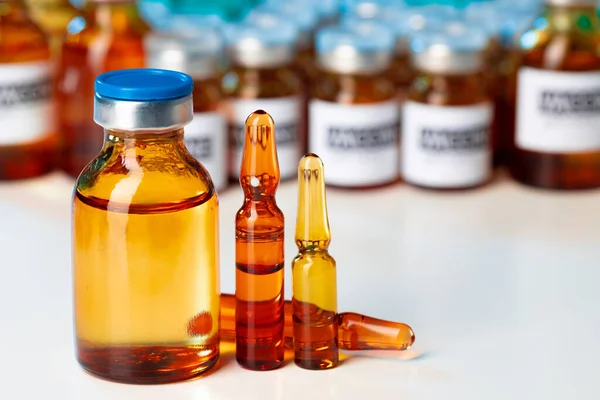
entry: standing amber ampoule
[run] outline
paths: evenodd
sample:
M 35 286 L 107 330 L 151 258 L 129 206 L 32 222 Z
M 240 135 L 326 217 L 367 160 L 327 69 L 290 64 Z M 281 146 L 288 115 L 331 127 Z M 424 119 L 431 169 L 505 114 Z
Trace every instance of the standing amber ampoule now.
M 517 119 L 511 172 L 515 179 L 527 185 L 552 189 L 582 189 L 600 187 L 600 54 L 598 50 L 600 43 L 600 22 L 596 10 L 597 0 L 546 0 L 546 8 L 541 17 L 536 20 L 535 26 L 523 34 L 520 39 L 522 64 L 518 73 L 517 106 Z
M 72 21 L 65 37 L 61 52 L 57 79 L 58 113 L 60 121 L 61 147 L 60 161 L 62 168 L 70 175 L 76 177 L 82 170 L 101 150 L 103 141 L 103 130 L 93 122 L 94 79 L 98 75 L 112 70 L 145 68 L 145 56 L 143 39 L 149 28 L 139 15 L 136 0 L 88 0 L 83 10 L 83 18 L 78 18 Z
M 45 31 L 49 38 L 50 42 L 50 46 L 53 54 L 58 55 L 64 35 L 66 34 L 66 29 L 72 19 L 76 17 L 81 13 L 71 4 L 69 0 L 26 0 L 29 13 L 34 21 Z
M 284 339 L 283 335 L 284 321 L 284 217 L 275 200 L 275 195 L 280 178 L 276 146 L 274 122 L 270 115 L 260 109 L 247 118 L 242 162 L 240 174 L 240 182 L 245 198 L 244 203 L 236 217 L 236 358 L 239 364 L 245 368 L 255 370 L 271 370 L 281 366 L 284 359 Z
M 52 74 L 51 57 L 47 40 L 38 26 L 29 19 L 24 5 L 21 0 L 0 0 L 0 180 L 22 179 L 38 176 L 51 171 L 55 165 L 55 154 L 57 141 L 55 128 L 52 90 Z
M 337 313 L 337 336 L 339 349 L 351 351 L 372 350 L 404 351 L 411 347 L 415 340 L 415 334 L 409 325 L 398 322 L 387 321 L 351 312 Z M 220 323 L 220 339 L 228 341 L 235 341 L 236 331 L 236 322 L 235 317 L 236 299 L 235 295 L 221 293 Z M 293 302 L 285 300 L 284 305 L 284 325 L 285 347 L 293 348 L 294 325 L 293 318 Z
M 298 256 L 293 260 L 292 269 L 294 359 L 297 366 L 307 369 L 316 370 L 334 368 L 339 364 L 338 346 L 337 293 L 336 262 L 328 252 L 331 237 L 327 211 L 325 190 L 324 167 L 320 158 L 313 154 L 308 154 L 300 161 L 298 169 L 299 197 L 295 240 L 299 250 Z

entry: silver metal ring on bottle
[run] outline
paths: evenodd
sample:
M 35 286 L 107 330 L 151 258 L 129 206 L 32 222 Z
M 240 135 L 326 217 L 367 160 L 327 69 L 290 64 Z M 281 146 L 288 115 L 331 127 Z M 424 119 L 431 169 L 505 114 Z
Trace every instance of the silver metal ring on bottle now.
M 295 55 L 295 47 L 290 45 L 266 46 L 258 41 L 253 39 L 245 39 L 232 45 L 228 50 L 230 61 L 235 64 L 250 68 L 272 68 L 286 65 L 293 62 Z
M 320 53 L 318 56 L 318 63 L 325 70 L 337 73 L 348 74 L 374 73 L 382 71 L 389 67 L 391 62 L 391 54 L 388 52 L 360 52 L 353 48 L 344 46 L 327 53 Z
M 125 131 L 154 130 L 158 131 L 173 130 L 181 128 L 191 122 L 193 118 L 193 104 L 192 95 L 187 96 L 171 100 L 142 102 L 126 101 L 104 97 L 96 94 L 94 108 L 94 121 L 105 129 Z
M 421 52 L 411 54 L 411 61 L 414 68 L 418 70 L 432 73 L 447 74 L 464 74 L 475 73 L 481 70 L 484 64 L 483 56 L 481 52 L 457 52 L 451 51 L 446 47 L 441 47 L 434 46 Z

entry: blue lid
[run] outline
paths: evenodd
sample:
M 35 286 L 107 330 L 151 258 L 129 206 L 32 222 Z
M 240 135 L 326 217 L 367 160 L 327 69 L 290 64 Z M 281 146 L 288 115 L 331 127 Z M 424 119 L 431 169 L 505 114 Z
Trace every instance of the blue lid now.
M 401 16 L 403 23 L 412 33 L 428 29 L 436 29 L 445 23 L 450 20 L 455 20 L 460 18 L 460 13 L 455 7 L 432 4 L 430 5 L 408 8 Z
M 260 24 L 257 20 L 264 18 L 282 17 L 293 22 L 301 32 L 305 32 L 310 31 L 317 25 L 319 17 L 315 9 L 302 4 L 298 2 L 285 2 L 272 3 L 268 3 L 261 5 L 256 8 L 245 17 L 244 21 L 249 23 Z
M 355 16 L 361 18 L 372 18 L 382 20 L 389 20 L 390 18 L 389 12 L 396 13 L 401 10 L 405 10 L 408 6 L 404 0 L 344 0 L 343 7 L 344 15 L 349 16 Z
M 294 45 L 298 37 L 298 28 L 294 25 L 284 20 L 280 17 L 275 15 L 270 15 L 260 18 L 252 19 L 252 21 L 246 20 L 238 24 L 232 24 L 227 27 L 226 32 L 227 41 L 230 46 L 243 41 L 252 40 L 266 46 Z
M 418 53 L 433 47 L 443 47 L 448 49 L 453 52 L 462 53 L 469 53 L 483 51 L 489 43 L 489 34 L 483 29 L 473 26 L 469 26 L 466 22 L 458 20 L 446 22 L 440 29 L 434 30 L 425 30 L 415 33 L 412 38 L 410 45 L 412 51 Z
M 156 69 L 130 69 L 124 70 L 114 71 L 102 74 L 97 77 L 95 83 L 95 90 L 97 95 L 117 100 L 128 101 L 146 102 L 170 100 L 185 97 L 192 93 L 193 87 L 193 81 L 191 77 L 183 73 L 172 71 Z
M 316 40 L 316 50 L 320 53 L 326 53 L 331 52 L 338 48 L 343 46 L 353 48 L 360 52 L 370 52 L 391 51 L 395 44 L 395 39 L 391 30 L 385 25 L 378 22 L 366 20 L 360 20 L 353 24 L 345 24 L 324 28 L 317 33 Z

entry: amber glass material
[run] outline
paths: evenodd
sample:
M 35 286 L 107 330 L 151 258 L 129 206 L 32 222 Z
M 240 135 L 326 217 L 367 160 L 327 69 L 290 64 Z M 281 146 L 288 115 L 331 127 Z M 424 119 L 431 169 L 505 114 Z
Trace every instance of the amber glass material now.
M 406 96 L 406 93 L 414 76 L 414 72 L 411 67 L 408 52 L 401 52 L 394 56 L 389 72 L 391 79 L 395 83 L 400 101 L 404 100 Z
M 195 113 L 210 112 L 219 111 L 220 109 L 223 98 L 221 87 L 220 78 L 216 77 L 201 79 L 194 79 L 193 104 Z
M 35 90 L 44 92 L 45 94 L 38 93 L 38 101 L 51 101 L 51 63 L 48 43 L 41 29 L 28 18 L 24 4 L 19 0 L 0 0 L 0 67 L 18 68 L 25 65 L 37 65 L 41 68 L 47 68 L 47 74 L 42 80 L 33 82 L 28 78 L 23 84 L 35 84 Z M 55 125 L 49 114 L 46 122 L 47 132 L 40 137 L 22 142 L 3 144 L 4 140 L 0 140 L 0 180 L 8 180 L 29 178 L 41 175 L 51 171 L 55 166 L 55 156 L 57 141 Z M 0 83 L 0 89 L 4 99 L 0 101 L 0 112 L 11 114 L 10 94 L 16 95 L 11 91 L 24 90 L 13 86 L 4 86 Z M 0 129 L 0 137 L 2 129 L 19 129 L 12 126 L 7 126 L 5 121 L 1 121 L 3 125 Z M 18 92 L 16 96 L 28 96 Z M 22 83 L 15 81 L 14 86 Z
M 337 314 L 337 293 L 336 262 L 327 251 L 331 239 L 326 202 L 324 172 L 324 166 L 319 157 L 313 154 L 309 154 L 301 159 L 298 169 L 299 197 L 295 240 L 300 252 L 292 262 L 292 271 L 294 354 L 294 362 L 302 368 L 316 370 L 333 368 L 339 364 Z
M 89 162 L 96 157 L 102 148 L 103 130 L 93 122 L 94 80 L 96 76 L 107 71 L 136 68 L 143 68 L 145 64 L 143 37 L 149 29 L 138 13 L 136 2 L 132 0 L 114 1 L 92 0 L 87 2 L 83 11 L 85 22 L 81 31 L 69 32 L 66 36 L 62 49 L 57 81 L 57 88 L 62 152 L 60 160 L 62 168 L 69 174 L 76 177 Z
M 80 15 L 79 11 L 71 4 L 69 0 L 25 0 L 28 7 L 28 12 L 31 17 L 46 33 L 49 36 L 52 53 L 58 56 L 63 38 L 66 33 L 66 29 L 70 21 L 74 18 Z
M 248 117 L 246 125 L 244 152 L 240 176 L 240 183 L 244 193 L 244 202 L 236 217 L 236 358 L 239 364 L 245 368 L 255 370 L 271 370 L 281 366 L 284 359 L 283 321 L 284 322 L 283 298 L 284 282 L 284 217 L 275 200 L 275 195 L 279 182 L 279 169 L 276 148 L 274 124 L 273 119 L 266 112 L 259 110 Z
M 535 38 L 535 42 L 530 48 L 523 50 L 521 56 L 523 66 L 546 70 L 575 72 L 582 71 L 600 71 L 600 55 L 598 49 L 600 45 L 600 23 L 594 6 L 576 6 L 570 7 L 549 5 L 536 24 L 539 28 L 526 32 L 527 38 Z M 600 150 L 583 153 L 562 154 L 558 153 L 545 153 L 520 149 L 514 142 L 514 154 L 511 166 L 511 172 L 515 179 L 526 184 L 539 187 L 555 189 L 582 189 L 600 186 Z
M 382 320 L 355 313 L 345 312 L 336 315 L 338 344 L 339 349 L 354 351 L 367 350 L 378 350 L 401 351 L 406 350 L 414 344 L 415 336 L 411 327 L 403 323 Z M 234 295 L 221 293 L 220 336 L 222 340 L 235 341 L 235 315 L 236 299 Z M 293 348 L 294 323 L 293 318 L 293 306 L 291 301 L 284 301 L 284 325 L 285 347 Z
M 243 99 L 247 100 L 254 99 L 274 99 L 293 96 L 304 98 L 303 79 L 296 63 L 290 65 L 268 68 L 255 68 L 233 65 L 224 80 L 224 92 L 229 100 Z M 244 131 L 245 127 L 238 126 L 230 122 L 229 127 L 229 137 L 230 147 L 241 145 L 236 138 L 236 132 Z M 298 127 L 299 143 L 306 143 L 306 121 L 301 120 Z M 237 165 L 231 156 L 230 179 L 234 182 L 239 179 L 239 172 L 236 167 Z M 301 118 L 305 112 L 305 106 L 301 105 L 300 113 Z M 301 149 L 299 153 L 303 153 L 305 149 Z M 283 179 L 291 179 L 292 175 Z
M 133 383 L 166 383 L 190 378 L 202 373 L 214 365 L 219 357 L 219 263 L 218 202 L 213 185 L 205 170 L 185 148 L 182 130 L 163 133 L 151 132 L 135 134 L 107 131 L 103 151 L 82 173 L 76 185 L 73 212 L 74 304 L 78 360 L 85 370 L 111 380 Z
M 513 48 L 504 48 L 502 52 L 503 56 L 500 60 L 494 61 L 496 67 L 493 73 L 493 80 L 489 81 L 490 89 L 490 93 L 495 102 L 494 115 L 494 123 L 492 131 L 492 145 L 494 152 L 494 165 L 509 165 L 513 139 L 515 134 L 516 100 L 517 72 L 519 64 L 519 56 L 517 51 Z

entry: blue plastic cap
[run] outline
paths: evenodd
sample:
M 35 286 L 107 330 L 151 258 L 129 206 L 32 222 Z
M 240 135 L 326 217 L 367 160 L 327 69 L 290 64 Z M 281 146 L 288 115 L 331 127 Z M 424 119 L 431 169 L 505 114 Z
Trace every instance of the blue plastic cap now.
M 425 30 L 414 34 L 410 43 L 411 50 L 416 53 L 424 51 L 434 46 L 442 46 L 454 52 L 461 53 L 469 53 L 483 51 L 488 45 L 490 36 L 484 29 L 467 25 L 465 21 L 456 20 L 446 22 L 440 29 L 434 30 Z
M 300 31 L 304 32 L 311 31 L 318 23 L 319 17 L 315 9 L 302 4 L 298 2 L 286 2 L 282 1 L 277 3 L 269 3 L 261 5 L 252 11 L 245 17 L 244 22 L 252 24 L 260 24 L 259 20 L 265 18 L 271 18 L 275 17 L 284 18 L 295 24 Z
M 100 75 L 96 78 L 95 85 L 96 94 L 102 97 L 125 101 L 145 102 L 162 101 L 171 100 L 184 97 L 190 95 L 193 89 L 193 81 L 191 77 L 186 74 L 173 71 L 154 69 L 131 69 L 108 72 Z
M 316 40 L 316 50 L 320 53 L 328 53 L 333 51 L 337 48 L 343 46 L 355 48 L 358 52 L 372 52 L 389 51 L 393 50 L 395 43 L 395 38 L 391 30 L 384 24 L 373 21 L 366 20 L 364 21 L 358 21 L 353 24 L 345 24 L 324 28 L 317 33 Z
M 408 6 L 404 0 L 346 0 L 343 4 L 343 11 L 345 16 L 355 16 L 361 18 L 384 20 L 389 20 L 391 16 L 389 12 L 396 13 L 401 10 L 405 10 Z
M 232 24 L 227 27 L 226 32 L 227 43 L 231 45 L 250 39 L 254 40 L 265 46 L 294 45 L 298 37 L 298 30 L 296 26 L 275 15 L 272 15 L 268 18 L 253 19 L 252 21 L 244 21 L 239 24 Z
M 460 12 L 455 8 L 450 6 L 436 5 L 431 5 L 409 8 L 401 17 L 402 23 L 412 32 L 435 29 L 448 21 L 460 18 Z

